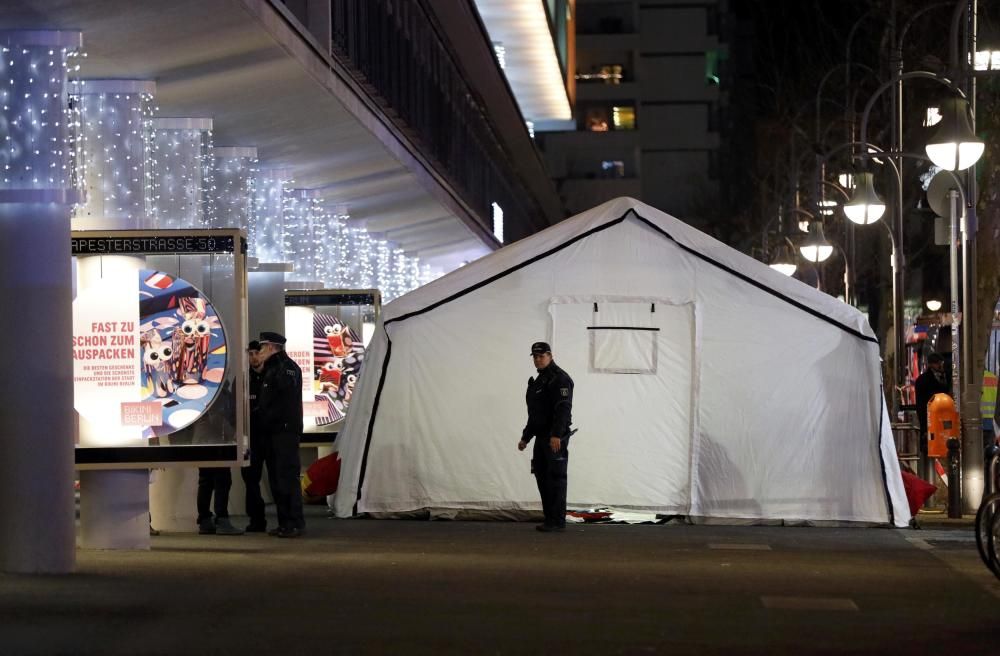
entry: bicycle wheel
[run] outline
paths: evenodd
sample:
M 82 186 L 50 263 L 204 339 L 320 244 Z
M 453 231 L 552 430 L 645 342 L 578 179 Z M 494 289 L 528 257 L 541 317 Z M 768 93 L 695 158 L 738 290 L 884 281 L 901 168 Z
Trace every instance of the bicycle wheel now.
M 1000 550 L 1000 509 L 995 509 L 992 518 L 990 533 L 986 536 L 986 551 L 990 559 L 990 563 L 989 567 L 996 577 L 1000 579 L 1000 553 L 997 552 Z
M 995 555 L 998 546 L 994 531 L 1000 527 L 996 521 L 1000 516 L 1000 493 L 994 493 L 983 499 L 977 512 L 975 525 L 976 529 L 976 543 L 981 559 L 994 574 L 1000 577 L 1000 564 Z

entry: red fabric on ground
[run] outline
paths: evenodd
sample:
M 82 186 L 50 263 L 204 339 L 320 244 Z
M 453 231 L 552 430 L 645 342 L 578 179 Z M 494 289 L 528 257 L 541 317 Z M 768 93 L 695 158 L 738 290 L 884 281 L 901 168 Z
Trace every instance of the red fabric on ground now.
M 926 482 L 915 475 L 904 470 L 901 471 L 903 484 L 909 507 L 912 516 L 916 516 L 919 510 L 927 499 L 937 490 L 936 486 Z
M 305 474 L 309 484 L 304 488 L 304 492 L 311 497 L 322 497 L 333 493 L 337 490 L 341 466 L 341 461 L 337 452 L 314 461 L 308 468 Z

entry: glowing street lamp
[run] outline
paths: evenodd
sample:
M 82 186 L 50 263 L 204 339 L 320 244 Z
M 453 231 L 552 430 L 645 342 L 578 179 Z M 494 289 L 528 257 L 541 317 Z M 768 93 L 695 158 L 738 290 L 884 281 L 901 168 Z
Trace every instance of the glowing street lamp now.
M 787 276 L 792 276 L 797 269 L 794 253 L 786 237 L 773 254 L 769 266 L 779 272 Z
M 800 246 L 800 253 L 807 260 L 814 263 L 820 263 L 825 261 L 832 255 L 833 247 L 826 239 L 823 232 L 821 221 L 812 221 L 809 227 L 809 233 L 803 242 Z
M 942 117 L 935 134 L 926 146 L 926 153 L 935 165 L 948 171 L 964 170 L 976 163 L 984 152 L 985 144 L 973 131 L 970 124 L 968 102 L 961 97 L 951 97 L 942 102 L 941 111 Z
M 884 201 L 878 197 L 874 189 L 873 180 L 873 174 L 868 171 L 858 174 L 854 192 L 850 200 L 843 205 L 844 212 L 848 219 L 859 225 L 867 225 L 878 221 L 884 213 L 886 208 Z

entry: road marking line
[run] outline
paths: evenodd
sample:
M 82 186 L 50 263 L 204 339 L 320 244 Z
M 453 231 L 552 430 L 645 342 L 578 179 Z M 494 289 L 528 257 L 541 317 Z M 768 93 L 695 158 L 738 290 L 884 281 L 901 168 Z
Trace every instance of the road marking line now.
M 935 548 L 923 538 L 913 538 L 907 537 L 906 540 L 914 546 L 922 550 L 932 550 Z
M 792 610 L 814 610 L 837 611 L 860 611 L 853 599 L 847 598 L 800 597 L 763 596 L 760 598 L 765 608 L 769 609 Z
M 709 549 L 726 550 L 746 550 L 769 551 L 771 550 L 771 546 L 766 544 L 750 544 L 728 543 L 716 543 L 707 545 Z

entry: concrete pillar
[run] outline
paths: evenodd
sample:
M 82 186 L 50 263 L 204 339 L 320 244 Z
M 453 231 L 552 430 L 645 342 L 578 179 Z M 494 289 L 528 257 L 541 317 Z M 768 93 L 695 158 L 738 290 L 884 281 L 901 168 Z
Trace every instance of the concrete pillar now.
M 0 341 L 4 362 L 15 363 L 6 376 L 4 401 L 0 409 L 0 570 L 19 573 L 69 573 L 75 565 L 73 475 L 74 449 L 70 227 L 70 204 L 76 200 L 68 174 L 66 76 L 71 56 L 81 45 L 81 33 L 72 31 L 0 31 L 0 72 L 5 82 L 0 89 L 3 105 L 0 138 L 5 166 L 0 173 L 0 309 Z

